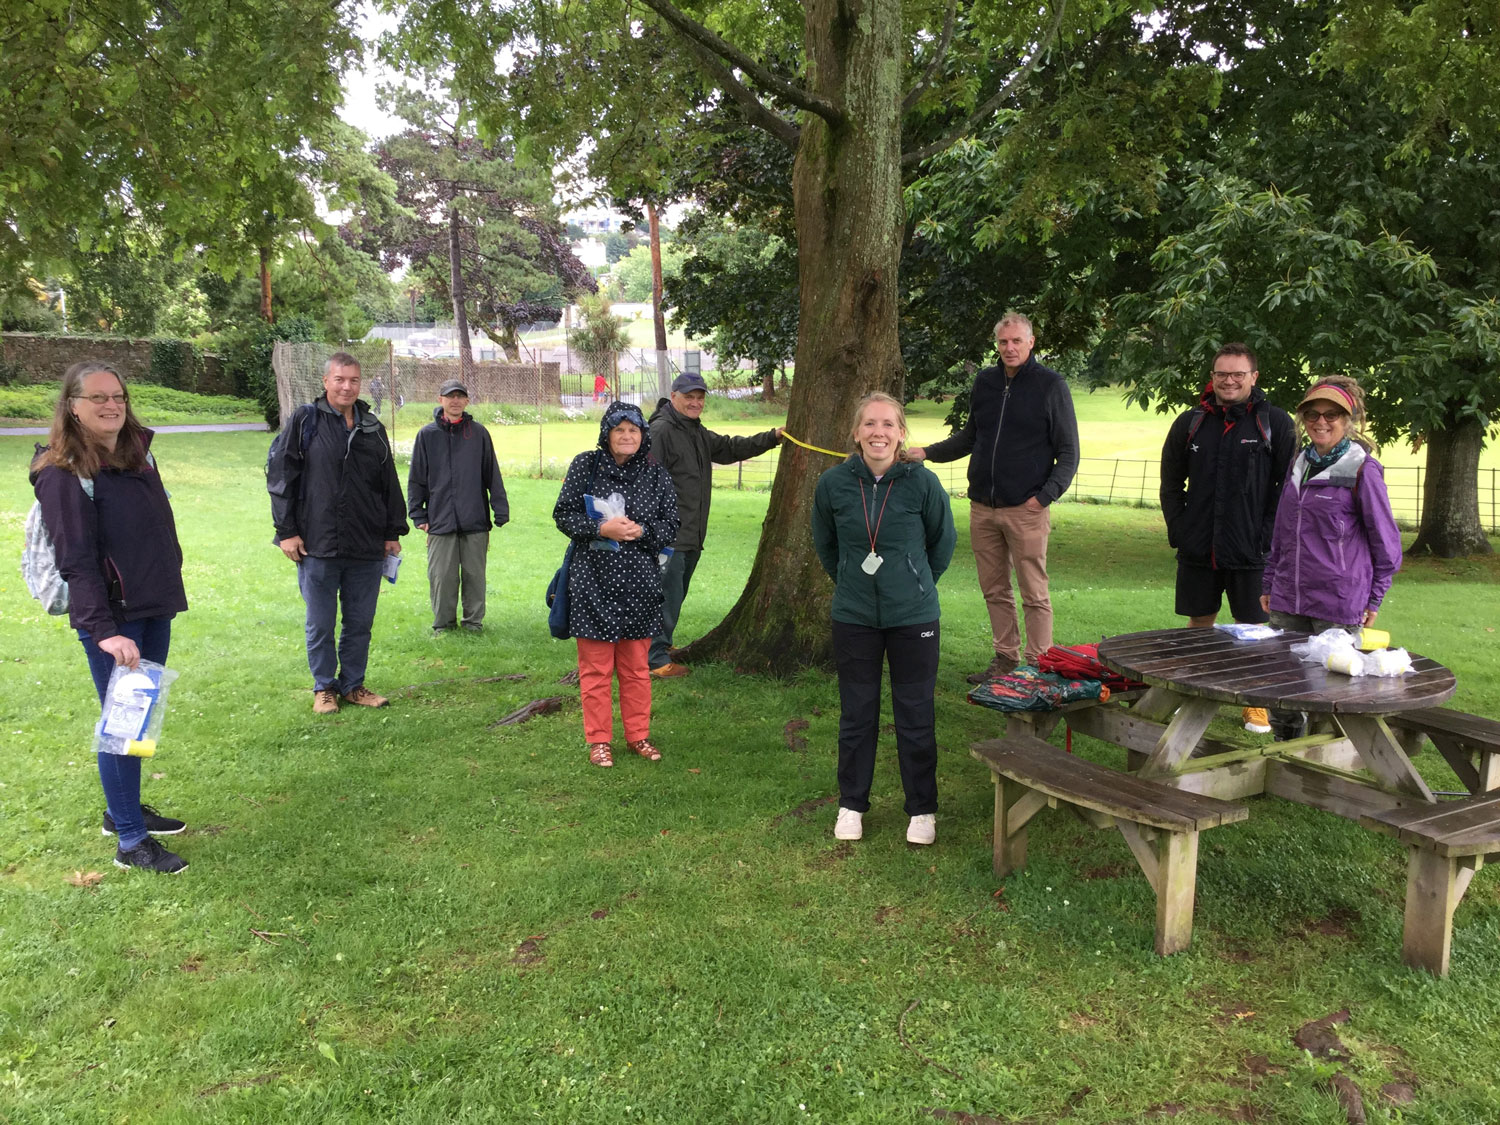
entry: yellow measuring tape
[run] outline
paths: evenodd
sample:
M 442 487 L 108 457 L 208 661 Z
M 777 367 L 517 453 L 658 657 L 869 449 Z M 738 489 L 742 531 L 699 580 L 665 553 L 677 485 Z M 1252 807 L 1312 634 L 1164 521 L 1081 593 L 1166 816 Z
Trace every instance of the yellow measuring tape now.
M 782 437 L 800 447 L 834 457 L 845 458 L 849 456 L 849 452 L 834 451 L 815 446 L 800 440 L 783 430 Z

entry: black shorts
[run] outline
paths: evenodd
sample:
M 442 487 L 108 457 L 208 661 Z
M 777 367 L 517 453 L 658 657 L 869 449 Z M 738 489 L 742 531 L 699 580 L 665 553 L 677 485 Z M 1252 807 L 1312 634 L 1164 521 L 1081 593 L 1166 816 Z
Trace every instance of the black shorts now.
M 1195 617 L 1215 614 L 1220 610 L 1223 596 L 1227 594 L 1232 617 L 1235 622 L 1260 624 L 1267 622 L 1267 614 L 1261 609 L 1262 570 L 1218 568 L 1194 564 L 1179 560 L 1176 581 L 1175 612 L 1182 616 Z

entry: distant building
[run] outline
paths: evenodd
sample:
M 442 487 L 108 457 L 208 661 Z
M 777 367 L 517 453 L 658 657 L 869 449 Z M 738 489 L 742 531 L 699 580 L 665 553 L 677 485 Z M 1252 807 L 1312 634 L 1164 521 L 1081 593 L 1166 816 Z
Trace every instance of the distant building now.
M 602 268 L 608 264 L 607 255 L 607 248 L 602 240 L 595 238 L 585 238 L 571 244 L 571 248 L 574 254 L 583 264 L 586 268 L 593 269 Z
M 564 222 L 575 224 L 591 235 L 602 235 L 620 231 L 626 221 L 623 216 L 606 207 L 594 206 L 580 209 L 561 216 Z

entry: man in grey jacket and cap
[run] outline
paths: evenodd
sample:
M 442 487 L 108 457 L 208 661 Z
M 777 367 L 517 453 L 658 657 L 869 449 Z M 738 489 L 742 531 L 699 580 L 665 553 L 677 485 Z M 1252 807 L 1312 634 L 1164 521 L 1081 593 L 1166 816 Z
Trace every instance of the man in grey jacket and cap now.
M 732 436 L 715 433 L 703 426 L 700 419 L 706 400 L 707 386 L 699 373 L 685 371 L 672 382 L 670 399 L 661 399 L 649 420 L 652 456 L 669 471 L 677 494 L 680 528 L 663 575 L 663 633 L 652 638 L 648 659 L 652 676 L 659 679 L 687 675 L 690 669 L 672 659 L 673 633 L 695 569 L 702 554 L 710 510 L 712 464 L 732 464 L 763 454 L 777 446 L 783 431 L 777 427 L 752 436 Z
M 451 630 L 461 623 L 465 630 L 480 632 L 486 608 L 486 565 L 492 514 L 495 528 L 509 520 L 508 502 L 490 433 L 467 413 L 469 396 L 463 381 L 449 378 L 439 389 L 441 405 L 434 410 L 434 420 L 418 431 L 413 448 L 407 492 L 410 521 L 428 536 L 428 571 L 434 635 Z M 457 617 L 460 588 L 462 592 L 462 619 Z

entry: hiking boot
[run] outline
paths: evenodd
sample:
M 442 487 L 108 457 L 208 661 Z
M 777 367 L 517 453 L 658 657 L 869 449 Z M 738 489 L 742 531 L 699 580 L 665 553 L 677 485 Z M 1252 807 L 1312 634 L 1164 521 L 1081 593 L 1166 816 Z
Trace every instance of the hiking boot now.
M 687 666 L 677 663 L 668 663 L 651 669 L 650 674 L 653 679 L 660 679 L 680 677 L 689 675 L 691 670 Z
M 361 684 L 342 696 L 343 701 L 354 705 L 376 708 L 387 706 L 389 700 L 372 692 Z
M 1243 727 L 1249 732 L 1259 734 L 1267 734 L 1272 732 L 1269 715 L 1265 708 L 1253 707 L 1245 707 L 1242 713 Z
M 1014 670 L 1017 665 L 1017 661 L 997 653 L 984 671 L 967 676 L 966 681 L 971 684 L 982 684 Z
M 141 808 L 144 818 L 145 826 L 148 832 L 155 835 L 174 835 L 183 832 L 186 826 L 182 820 L 161 815 L 154 807 L 142 803 Z M 107 808 L 103 815 L 101 834 L 107 836 L 116 834 L 115 823 Z
M 911 817 L 907 831 L 906 838 L 908 843 L 920 845 L 929 845 L 935 842 L 935 814 L 920 814 Z
M 862 839 L 862 813 L 851 809 L 840 807 L 834 831 L 835 838 L 844 841 L 856 841 Z
M 117 849 L 113 864 L 123 869 L 140 868 L 163 874 L 176 874 L 188 868 L 188 863 L 176 854 L 166 849 L 149 835 L 140 844 L 129 850 Z
M 337 693 L 332 689 L 323 689 L 314 692 L 313 711 L 318 714 L 328 714 L 335 713 L 339 710 Z
M 483 633 L 483 623 L 464 623 L 460 626 L 465 632 L 476 633 Z

